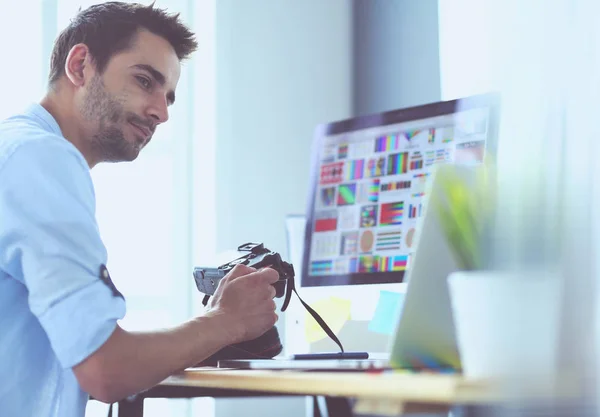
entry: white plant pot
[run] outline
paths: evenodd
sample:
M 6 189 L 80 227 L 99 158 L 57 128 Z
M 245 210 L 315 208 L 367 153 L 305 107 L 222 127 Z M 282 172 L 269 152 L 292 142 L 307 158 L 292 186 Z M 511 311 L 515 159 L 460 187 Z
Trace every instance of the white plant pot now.
M 471 378 L 538 377 L 549 377 L 554 375 L 557 370 L 561 302 L 561 279 L 555 274 L 535 272 L 520 272 L 516 273 L 483 271 L 455 272 L 448 277 L 449 288 L 457 339 L 464 375 Z

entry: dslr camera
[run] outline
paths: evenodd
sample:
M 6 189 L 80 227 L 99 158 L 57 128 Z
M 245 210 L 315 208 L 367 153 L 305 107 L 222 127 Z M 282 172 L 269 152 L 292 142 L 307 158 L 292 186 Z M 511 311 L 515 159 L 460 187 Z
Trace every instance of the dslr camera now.
M 193 276 L 198 290 L 205 295 L 202 302 L 205 307 L 211 296 L 215 293 L 221 279 L 231 271 L 236 265 L 241 264 L 258 269 L 265 267 L 270 267 L 279 273 L 279 280 L 273 285 L 276 290 L 276 298 L 285 297 L 281 310 L 285 311 L 289 304 L 292 293 L 295 289 L 294 280 L 294 269 L 292 264 L 284 261 L 279 254 L 268 249 L 261 243 L 246 243 L 238 247 L 238 251 L 248 253 L 219 267 L 194 267 Z M 219 360 L 230 359 L 270 359 L 282 352 L 283 347 L 276 327 L 272 328 L 256 339 L 228 346 L 224 348 L 197 366 L 216 366 Z

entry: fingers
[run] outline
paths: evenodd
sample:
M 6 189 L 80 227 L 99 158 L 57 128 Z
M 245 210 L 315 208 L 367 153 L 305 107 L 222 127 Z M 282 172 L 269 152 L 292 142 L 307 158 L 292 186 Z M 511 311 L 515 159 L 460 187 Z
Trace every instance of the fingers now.
M 266 303 L 263 305 L 268 306 L 268 308 L 274 307 L 272 308 L 276 308 L 276 305 L 274 300 L 275 298 L 275 291 L 273 287 L 274 286 L 269 285 L 269 288 L 268 288 L 263 292 L 264 296 L 259 298 L 261 303 Z
M 260 302 L 261 307 L 260 308 L 263 312 L 267 311 L 274 312 L 277 310 L 277 306 L 273 298 L 269 299 L 267 299 Z
M 276 290 L 274 286 L 270 285 L 268 288 L 269 292 L 269 298 L 274 299 L 276 295 Z
M 263 276 L 265 281 L 270 284 L 273 284 L 279 280 L 279 273 L 275 270 L 271 268 L 267 267 L 268 268 L 264 268 L 257 272 L 257 274 L 259 274 Z
M 228 279 L 231 280 L 253 273 L 257 271 L 255 268 L 246 265 L 240 264 L 238 264 L 234 266 L 234 267 L 227 275 Z
M 271 284 L 276 283 L 279 279 L 279 273 L 270 267 L 266 267 L 259 270 L 242 264 L 237 264 L 227 275 L 229 281 L 236 279 L 240 277 L 256 273 L 257 279 L 263 279 L 266 283 Z

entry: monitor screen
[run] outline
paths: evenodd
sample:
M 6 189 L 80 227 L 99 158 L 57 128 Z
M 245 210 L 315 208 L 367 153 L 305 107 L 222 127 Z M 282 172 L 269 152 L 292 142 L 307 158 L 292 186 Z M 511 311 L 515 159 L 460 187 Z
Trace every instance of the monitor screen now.
M 499 99 L 494 93 L 442 102 L 366 116 L 320 125 L 317 129 L 313 145 L 311 184 L 307 211 L 301 285 L 305 287 L 316 286 L 392 283 L 402 283 L 405 273 L 410 266 L 417 220 L 423 212 L 423 197 L 434 165 L 443 163 L 480 164 L 488 153 L 494 153 Z

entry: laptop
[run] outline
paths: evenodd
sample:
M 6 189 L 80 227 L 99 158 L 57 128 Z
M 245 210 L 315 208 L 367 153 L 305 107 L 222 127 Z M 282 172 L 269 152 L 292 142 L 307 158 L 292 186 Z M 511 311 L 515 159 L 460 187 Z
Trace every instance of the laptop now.
M 419 218 L 415 241 L 415 252 L 405 277 L 407 287 L 402 310 L 396 320 L 395 330 L 390 340 L 387 357 L 370 357 L 366 359 L 304 359 L 300 360 L 289 358 L 230 360 L 218 361 L 219 368 L 276 370 L 335 371 L 358 371 L 400 369 L 415 371 L 428 370 L 446 372 L 461 372 L 461 361 L 456 338 L 447 280 L 449 274 L 459 269 L 441 228 L 435 209 L 428 201 L 435 196 L 440 196 L 441 191 L 439 179 L 451 170 L 474 187 L 477 173 L 474 167 L 449 164 L 439 166 L 434 170 L 430 184 L 424 200 L 424 214 Z

